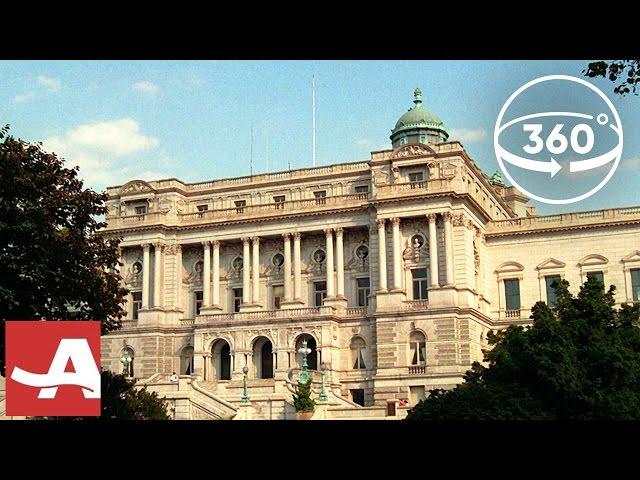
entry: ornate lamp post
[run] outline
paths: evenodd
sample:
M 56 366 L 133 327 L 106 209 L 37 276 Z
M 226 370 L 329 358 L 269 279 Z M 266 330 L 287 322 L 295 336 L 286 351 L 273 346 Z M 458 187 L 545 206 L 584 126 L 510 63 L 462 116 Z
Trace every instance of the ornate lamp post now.
M 319 398 L 320 401 L 327 401 L 328 397 L 325 388 L 325 379 L 326 375 L 327 365 L 323 362 L 320 366 L 320 367 L 322 374 L 322 386 Z
M 242 370 L 244 375 L 243 380 L 243 394 L 241 398 L 241 403 L 250 403 L 250 399 L 248 394 L 247 385 L 247 376 L 249 369 L 246 365 L 245 365 Z
M 311 353 L 311 349 L 307 347 L 307 341 L 305 338 L 302 343 L 302 347 L 297 351 L 303 355 L 303 359 L 302 370 L 300 374 L 299 381 L 302 383 L 306 383 L 309 378 L 307 358 L 307 355 Z
M 125 351 L 123 355 L 120 359 L 121 364 L 122 362 L 123 368 L 123 374 L 128 377 L 130 373 L 130 365 L 132 361 L 132 359 L 127 351 Z

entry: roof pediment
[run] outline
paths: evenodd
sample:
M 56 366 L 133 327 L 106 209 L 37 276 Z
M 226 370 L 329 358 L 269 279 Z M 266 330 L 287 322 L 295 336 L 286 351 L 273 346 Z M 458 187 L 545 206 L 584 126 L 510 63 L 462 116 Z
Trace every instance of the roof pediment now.
M 557 259 L 551 257 L 539 264 L 536 268 L 537 270 L 556 268 L 562 268 L 567 267 L 565 263 Z
M 496 268 L 496 273 L 504 273 L 517 272 L 524 271 L 524 267 L 520 263 L 512 261 L 507 262 L 501 264 L 501 265 Z
M 391 158 L 399 158 L 419 156 L 432 155 L 436 153 L 434 149 L 423 144 L 408 144 L 401 147 L 391 154 Z
M 625 256 L 622 260 L 624 262 L 640 262 L 640 250 L 632 251 L 629 255 Z
M 125 195 L 138 193 L 151 192 L 155 191 L 148 182 L 141 180 L 133 180 L 126 183 L 120 190 L 120 195 Z
M 582 258 L 578 263 L 579 266 L 603 265 L 608 263 L 608 259 L 601 255 L 595 254 L 591 254 Z

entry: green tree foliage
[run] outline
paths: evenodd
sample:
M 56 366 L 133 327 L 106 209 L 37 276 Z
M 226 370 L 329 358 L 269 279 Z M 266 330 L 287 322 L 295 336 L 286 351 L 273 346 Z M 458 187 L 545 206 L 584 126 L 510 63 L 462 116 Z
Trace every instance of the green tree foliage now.
M 410 412 L 408 419 L 449 420 L 457 419 L 471 420 L 568 419 L 574 420 L 595 419 L 607 420 L 640 418 L 640 304 L 622 305 L 620 309 L 614 309 L 614 285 L 606 293 L 602 283 L 594 277 L 584 282 L 577 297 L 568 292 L 568 281 L 553 282 L 558 299 L 556 304 L 552 309 L 543 302 L 537 302 L 532 310 L 532 327 L 511 326 L 490 336 L 489 341 L 493 348 L 484 352 L 488 367 L 476 362 L 464 377 L 464 382 L 450 391 L 434 390 Z
M 599 61 L 590 63 L 581 73 L 591 78 L 600 77 L 606 78 L 615 83 L 614 93 L 624 96 L 632 91 L 637 96 L 639 93 L 637 89 L 640 80 L 640 60 L 619 60 L 615 61 Z
M 299 381 L 295 388 L 295 393 L 293 396 L 293 401 L 294 407 L 297 412 L 310 412 L 314 411 L 315 407 L 315 401 L 311 397 L 311 385 L 312 381 L 311 377 L 304 383 Z
M 96 233 L 105 226 L 98 218 L 106 214 L 106 193 L 97 193 L 91 189 L 83 187 L 83 182 L 77 178 L 78 167 L 67 169 L 57 155 L 44 152 L 40 144 L 30 144 L 8 135 L 8 125 L 0 130 L 0 263 L 1 267 L 0 284 L 0 374 L 5 375 L 4 320 L 51 320 L 88 319 L 102 321 L 102 334 L 121 327 L 120 320 L 126 313 L 122 307 L 127 290 L 120 286 L 121 275 L 114 269 L 118 262 L 118 239 L 108 239 Z
M 44 417 L 45 419 L 70 420 L 169 420 L 166 401 L 158 397 L 156 392 L 147 392 L 146 387 L 135 389 L 133 381 L 127 379 L 121 374 L 116 374 L 109 371 L 103 371 L 101 378 L 101 417 Z

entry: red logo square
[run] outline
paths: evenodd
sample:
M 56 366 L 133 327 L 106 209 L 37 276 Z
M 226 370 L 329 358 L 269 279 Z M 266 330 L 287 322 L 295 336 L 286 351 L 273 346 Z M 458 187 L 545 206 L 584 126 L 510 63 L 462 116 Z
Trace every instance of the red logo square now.
M 100 321 L 6 321 L 5 325 L 6 339 L 6 416 L 99 416 L 101 412 L 100 389 Z

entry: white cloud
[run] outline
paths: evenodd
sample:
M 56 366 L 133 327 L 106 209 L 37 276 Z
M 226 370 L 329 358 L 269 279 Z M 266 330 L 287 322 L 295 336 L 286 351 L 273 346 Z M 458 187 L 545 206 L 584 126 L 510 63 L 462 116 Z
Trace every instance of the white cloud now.
M 35 92 L 31 91 L 26 93 L 16 95 L 13 100 L 16 103 L 22 103 L 30 100 L 35 97 Z
M 167 177 L 163 173 L 152 170 L 139 159 L 131 158 L 132 154 L 155 148 L 159 145 L 158 139 L 142 134 L 138 123 L 129 117 L 118 120 L 81 125 L 67 130 L 62 134 L 50 136 L 43 141 L 44 149 L 66 159 L 67 167 L 79 165 L 80 169 L 80 175 L 90 186 L 101 187 L 115 185 L 136 177 L 148 179 L 152 178 Z
M 61 88 L 61 84 L 60 80 L 42 75 L 37 77 L 37 81 L 40 85 L 44 87 L 51 93 L 58 92 Z
M 486 137 L 486 132 L 483 128 L 471 129 L 454 129 L 456 128 L 450 130 L 449 140 L 458 140 L 458 141 L 471 143 L 480 141 Z
M 368 147 L 371 143 L 371 141 L 367 138 L 363 138 L 356 140 L 355 144 L 359 147 Z
M 133 87 L 149 97 L 155 97 L 158 93 L 160 89 L 157 85 L 149 81 L 142 81 L 134 83 Z

